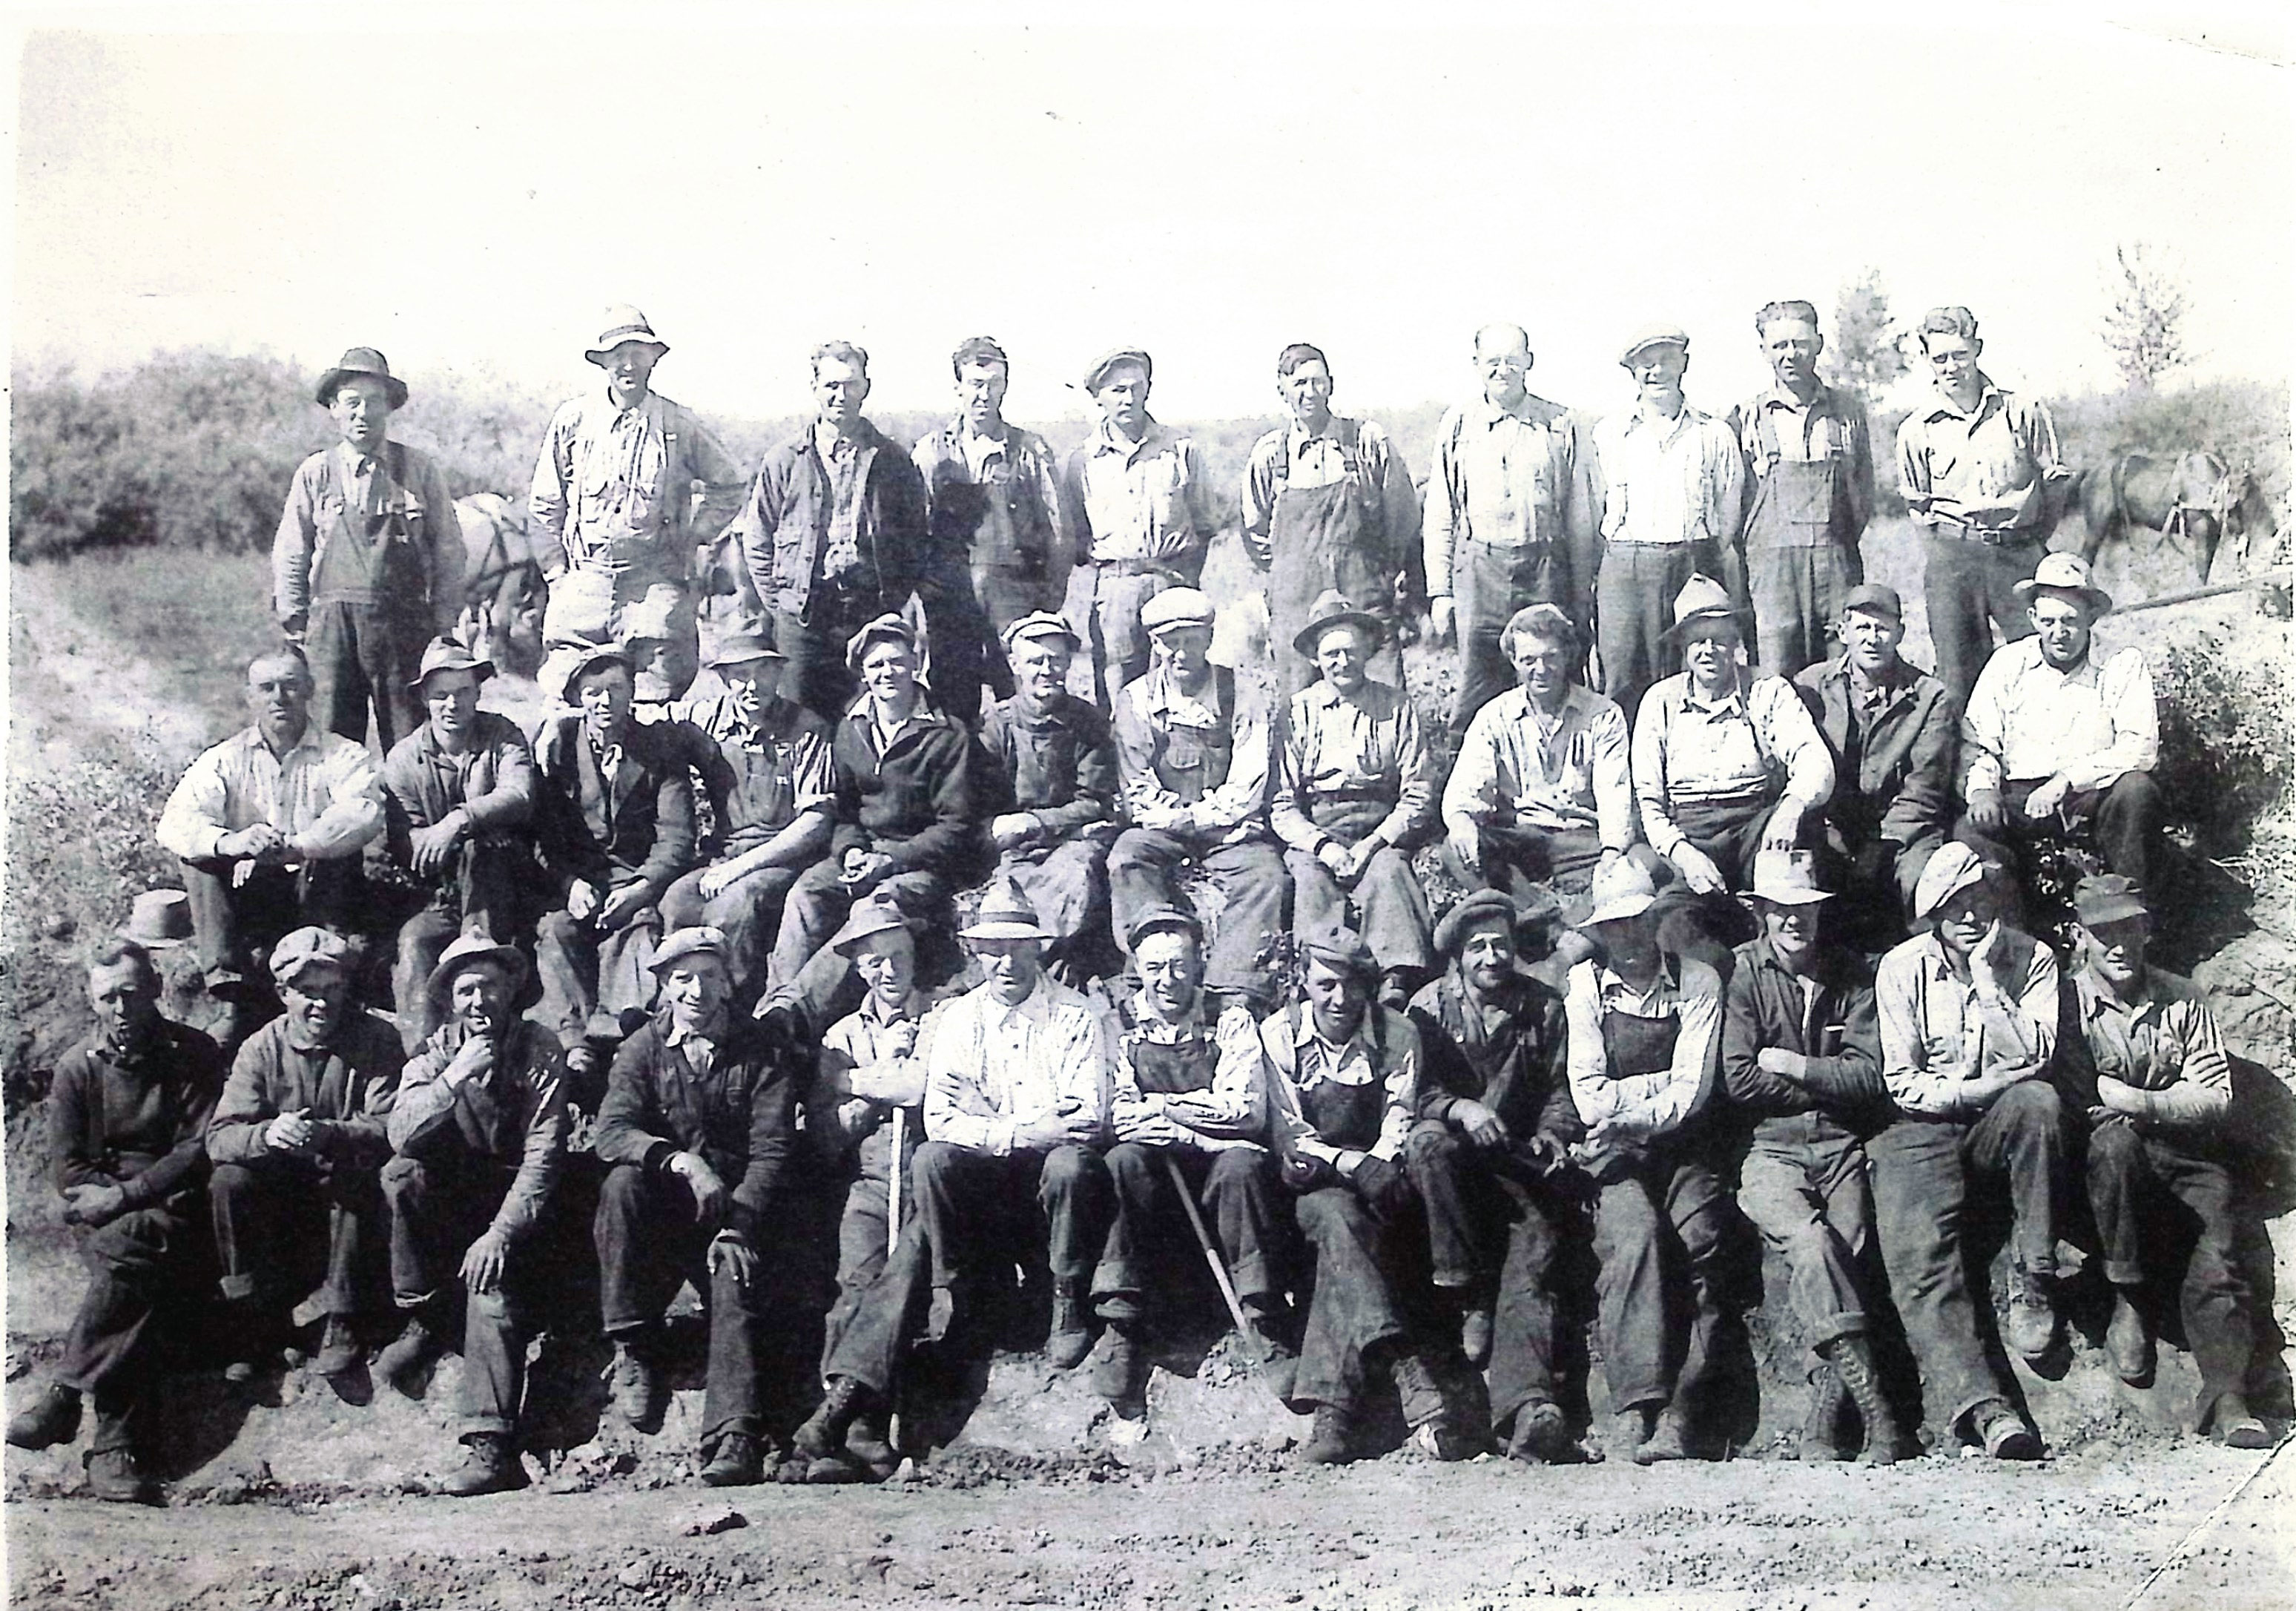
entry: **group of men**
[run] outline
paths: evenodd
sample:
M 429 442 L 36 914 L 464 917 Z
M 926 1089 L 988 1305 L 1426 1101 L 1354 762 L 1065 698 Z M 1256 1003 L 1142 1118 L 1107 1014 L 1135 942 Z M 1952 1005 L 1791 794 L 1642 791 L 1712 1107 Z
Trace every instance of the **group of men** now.
M 57 1074 L 58 1176 L 96 1275 L 62 1370 L 8 1429 L 20 1444 L 67 1440 L 93 1395 L 96 1492 L 144 1496 L 131 1429 L 151 1381 L 146 1332 L 210 1257 L 250 1382 L 273 1317 L 299 1300 L 323 1376 L 360 1368 L 365 1249 L 385 1246 L 398 1324 L 375 1370 L 405 1384 L 460 1334 L 466 1455 L 448 1492 L 513 1488 L 527 1334 L 567 1325 L 537 1249 L 566 1243 L 569 1158 L 597 1173 L 589 1229 L 619 1416 L 660 1425 L 664 1308 L 689 1281 L 709 1310 L 703 1479 L 755 1482 L 775 1451 L 759 1378 L 791 1194 L 815 1184 L 843 1196 L 820 1405 L 781 1468 L 825 1482 L 890 1470 L 890 1413 L 921 1352 L 980 1342 L 1021 1268 L 1061 1368 L 1086 1360 L 1121 1428 L 1142 1425 L 1165 1254 L 1189 1228 L 1312 1431 L 1307 1460 L 1352 1459 L 1390 1386 L 1420 1446 L 1560 1461 L 1581 1447 L 1557 1349 L 1563 1251 L 1587 1245 L 1611 1402 L 1640 1462 L 1720 1453 L 1744 1303 L 1732 1272 L 1734 1201 L 1785 1256 L 1816 1363 L 1805 1455 L 1894 1459 L 1911 1406 L 1891 1401 L 1869 1339 L 1893 1303 L 1935 1426 L 2007 1459 L 2039 1452 L 1969 1284 L 1964 1237 L 1994 1202 L 2013 1221 L 2008 1343 L 2036 1360 L 2062 1347 L 2059 1244 L 2094 1232 L 2117 1301 L 2107 1347 L 2124 1377 L 2147 1380 L 2160 1286 L 2173 1276 L 2205 1385 L 2198 1423 L 2238 1443 L 2269 1434 L 2242 1398 L 2269 1322 L 2248 1286 L 2221 1137 L 2230 1068 L 2204 1002 L 2145 960 L 2158 719 L 2142 655 L 2095 648 L 2105 597 L 2076 557 L 2042 554 L 2058 464 L 2046 410 L 1991 386 L 1965 309 L 1923 319 L 1937 390 L 1899 433 L 1901 481 L 1930 541 L 1926 591 L 1943 679 L 1903 661 L 1901 602 L 1859 570 L 1873 471 L 1857 404 L 1816 381 L 1816 315 L 1789 301 L 1757 319 L 1779 384 L 1721 422 L 1683 400 L 1687 337 L 1658 328 L 1627 346 L 1636 405 L 1592 430 L 1524 390 L 1529 344 L 1509 325 L 1477 336 L 1484 401 L 1446 418 L 1425 507 L 1379 429 L 1332 414 L 1324 355 L 1294 345 L 1277 363 L 1291 423 L 1254 448 L 1242 488 L 1245 547 L 1266 568 L 1276 699 L 1212 657 L 1222 610 L 1195 587 L 1216 520 L 1193 445 L 1148 414 L 1149 356 L 1111 352 L 1086 377 L 1103 422 L 1066 461 L 1002 418 L 1006 356 L 978 338 L 953 354 L 959 415 L 905 454 L 865 419 L 866 353 L 835 341 L 813 355 L 817 418 L 740 484 L 705 427 L 649 385 L 665 348 L 636 309 L 616 309 L 591 354 L 607 385 L 553 419 L 531 503 L 552 577 L 545 714 L 534 733 L 478 704 L 491 667 L 452 636 L 436 469 L 386 435 L 406 389 L 371 349 L 349 351 L 317 388 L 343 439 L 299 470 L 275 549 L 284 646 L 249 667 L 250 727 L 198 758 L 160 816 L 223 1046 L 160 1018 L 149 947 L 120 939 L 90 969 L 99 1032 Z M 1422 604 L 1463 670 L 1447 737 L 1431 738 L 1400 682 L 1399 637 Z M 2035 856 L 2088 857 L 2062 958 L 2019 926 Z M 698 700 L 697 571 L 734 596 Z M 1414 854 L 1430 847 L 1464 891 L 1439 921 Z M 1488 1369 L 1489 1426 L 1465 1426 L 1460 1363 Z M 2173 1270 L 2152 1247 L 2170 1223 L 2199 1227 Z M 387 971 L 396 1024 L 365 1011 Z

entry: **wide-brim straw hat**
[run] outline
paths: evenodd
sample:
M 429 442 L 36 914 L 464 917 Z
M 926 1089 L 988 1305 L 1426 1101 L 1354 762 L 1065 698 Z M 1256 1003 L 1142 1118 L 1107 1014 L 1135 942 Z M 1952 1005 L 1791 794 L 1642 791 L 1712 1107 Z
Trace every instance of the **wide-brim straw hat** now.
M 961 938 L 975 941 L 1048 941 L 1055 937 L 1042 925 L 1036 909 L 1016 885 L 1007 884 L 991 890 L 983 900 L 972 924 L 960 931 Z
M 1591 910 L 1576 926 L 1582 931 L 1611 922 L 1625 921 L 1643 916 L 1656 903 L 1656 889 L 1649 872 L 1632 859 L 1621 857 L 1598 867 L 1590 884 Z
M 2113 603 L 2111 594 L 2095 585 L 2090 564 L 2076 554 L 2049 553 L 2040 560 L 2032 577 L 2016 581 L 2012 590 L 2019 603 L 2030 608 L 2036 596 L 2044 590 L 2070 593 L 2078 596 L 2099 615 L 2111 610 Z
M 601 334 L 585 354 L 586 360 L 603 367 L 615 348 L 631 341 L 650 346 L 665 355 L 669 346 L 656 334 L 645 315 L 635 306 L 626 304 L 611 306 L 603 316 Z
M 1830 892 L 1818 886 L 1814 856 L 1808 851 L 1758 851 L 1754 865 L 1751 893 L 1756 899 L 1781 905 L 1813 905 L 1833 898 Z

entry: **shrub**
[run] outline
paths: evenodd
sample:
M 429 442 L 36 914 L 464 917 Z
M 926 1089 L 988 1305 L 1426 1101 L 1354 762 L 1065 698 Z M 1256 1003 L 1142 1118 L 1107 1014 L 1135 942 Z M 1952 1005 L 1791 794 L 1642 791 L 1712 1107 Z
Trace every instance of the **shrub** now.
M 2181 628 L 2148 645 L 2161 713 L 2161 755 L 2155 776 L 2173 815 L 2190 822 L 2202 851 L 2226 858 L 2247 851 L 2259 819 L 2287 802 L 2292 764 L 2296 764 L 2296 729 L 2287 701 L 2276 695 L 2285 685 L 2290 645 L 2284 629 L 2259 621 L 2227 631 L 2211 626 Z

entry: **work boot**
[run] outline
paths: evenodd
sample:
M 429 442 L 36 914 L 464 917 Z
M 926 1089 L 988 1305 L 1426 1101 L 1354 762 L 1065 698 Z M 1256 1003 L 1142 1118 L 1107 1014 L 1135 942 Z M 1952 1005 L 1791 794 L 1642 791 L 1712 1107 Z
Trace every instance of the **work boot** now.
M 440 1483 L 439 1492 L 450 1497 L 472 1497 L 524 1489 L 529 1480 L 508 1435 L 479 1432 L 463 1439 L 467 1451 L 463 1461 Z
M 701 1481 L 712 1487 L 753 1485 L 762 1481 L 763 1463 L 758 1442 L 751 1434 L 730 1430 L 719 1435 L 701 1473 Z
M 1122 1416 L 1137 1420 L 1145 1409 L 1145 1390 L 1152 1365 L 1132 1327 L 1111 1325 L 1092 1370 L 1092 1388 Z
M 2128 1288 L 2116 1286 L 2113 1309 L 2103 1339 L 2104 1352 L 2116 1375 L 2130 1385 L 2142 1387 L 2152 1384 L 2156 1369 L 2155 1345 L 2144 1319 Z
M 2042 1360 L 2056 1347 L 2061 1333 L 2061 1319 L 2046 1278 L 2020 1271 L 2009 1299 L 2005 1341 L 2030 1363 Z
M 135 1504 L 156 1504 L 160 1497 L 155 1484 L 144 1474 L 132 1449 L 124 1443 L 100 1449 L 92 1449 L 84 1457 L 89 1489 L 94 1498 L 108 1502 Z
M 70 1442 L 78 1435 L 82 1416 L 82 1398 L 78 1390 L 53 1382 L 43 1387 L 30 1403 L 9 1420 L 5 1431 L 5 1442 L 11 1445 L 29 1450 L 39 1450 Z
M 2259 1450 L 2271 1447 L 2274 1440 L 2267 1424 L 2252 1413 L 2243 1397 L 2239 1393 L 2226 1392 L 2218 1397 L 2212 1414 L 2211 1425 L 2218 1438 L 2225 1446 L 2248 1450 Z
M 1055 1279 L 1050 1331 L 1047 1339 L 1047 1356 L 1054 1369 L 1070 1369 L 1083 1360 L 1094 1344 L 1079 1280 L 1070 1277 Z
M 641 1336 L 617 1337 L 611 1372 L 611 1409 L 629 1427 L 644 1432 L 658 1431 L 667 1407 L 667 1394 L 661 1373 L 653 1360 L 650 1343 Z
M 890 1476 L 899 1465 L 900 1454 L 889 1440 L 887 1414 L 881 1410 L 872 1408 L 855 1416 L 845 1439 L 845 1452 L 868 1468 L 872 1475 L 881 1481 Z
M 2009 1461 L 2038 1460 L 2043 1452 L 2040 1440 L 2006 1401 L 1997 1398 L 1985 1401 L 1972 1411 L 1969 1418 L 1989 1458 Z
M 939 1343 L 946 1340 L 955 1324 L 957 1307 L 954 1290 L 950 1286 L 937 1285 L 931 1289 L 929 1307 L 922 1339 L 929 1343 Z
M 361 1364 L 362 1352 L 348 1317 L 332 1314 L 326 1316 L 323 1326 L 320 1350 L 313 1363 L 315 1374 L 331 1380 L 350 1375 Z
M 1883 1393 L 1867 1338 L 1861 1334 L 1841 1336 L 1829 1351 L 1833 1371 L 1855 1403 L 1863 1426 L 1864 1443 L 1859 1463 L 1871 1466 L 1895 1464 L 1898 1433 L 1894 1414 Z
M 1845 1446 L 1841 1427 L 1842 1413 L 1848 1401 L 1848 1392 L 1840 1373 L 1828 1362 L 1823 1363 L 1812 1382 L 1812 1394 L 1800 1436 L 1798 1458 L 1804 1462 L 1832 1462 L 1849 1459 L 1851 1451 Z
M 1316 1406 L 1310 1437 L 1296 1457 L 1302 1466 L 1348 1464 L 1354 1459 L 1352 1418 L 1342 1406 L 1326 1403 Z
M 1299 1344 L 1298 1322 L 1292 1308 L 1279 1294 L 1248 1295 L 1241 1301 L 1269 1358 L 1283 1360 L 1296 1359 Z
M 1572 1441 L 1567 1419 L 1559 1407 L 1547 1400 L 1529 1400 L 1517 1412 L 1506 1451 L 1508 1459 L 1526 1463 L 1549 1465 L 1563 1463 L 1570 1455 Z
M 1659 1416 L 1649 1437 L 1636 1449 L 1633 1457 L 1635 1463 L 1644 1466 L 1695 1459 L 1684 1413 L 1669 1404 Z
M 834 1458 L 844 1451 L 849 1430 L 859 1418 L 869 1393 L 865 1385 L 851 1377 L 830 1377 L 823 1401 L 794 1434 L 794 1445 L 800 1454 L 814 1459 Z
M 422 1310 L 409 1311 L 406 1321 L 399 1335 L 379 1352 L 373 1363 L 373 1374 L 404 1395 L 413 1397 L 410 1385 L 422 1369 L 436 1360 L 442 1350 L 442 1341 Z
M 1390 1370 L 1400 1400 L 1404 1420 L 1414 1430 L 1442 1419 L 1447 1410 L 1447 1401 L 1440 1385 L 1425 1360 L 1415 1353 L 1403 1353 L 1395 1359 Z
M 1477 1304 L 1465 1309 L 1461 1328 L 1461 1350 L 1469 1365 L 1480 1369 L 1488 1362 L 1492 1346 L 1493 1312 L 1488 1304 Z

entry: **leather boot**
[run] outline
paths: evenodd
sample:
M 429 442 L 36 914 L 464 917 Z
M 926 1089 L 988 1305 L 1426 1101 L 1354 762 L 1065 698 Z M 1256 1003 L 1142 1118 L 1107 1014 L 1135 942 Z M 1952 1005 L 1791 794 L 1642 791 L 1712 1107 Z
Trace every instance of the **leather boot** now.
M 1660 1414 L 1648 1438 L 1634 1451 L 1633 1459 L 1638 1466 L 1694 1459 L 1685 1417 L 1675 1406 L 1669 1405 Z
M 1987 1400 L 1972 1410 L 1969 1419 L 1989 1458 L 2003 1460 L 2025 1461 L 2040 1459 L 2043 1451 L 2040 1440 L 2007 1401 L 1997 1398 Z
M 796 1432 L 793 1439 L 796 1449 L 809 1459 L 829 1459 L 844 1451 L 849 1429 L 859 1417 L 868 1393 L 864 1385 L 851 1377 L 831 1377 L 823 1401 Z
M 2269 1426 L 2251 1411 L 2243 1394 L 2228 1392 L 2219 1395 L 2211 1415 L 2210 1426 L 2218 1439 L 2227 1447 L 2250 1450 L 2271 1448 L 2274 1441 Z
M 1851 1458 L 1851 1451 L 1844 1446 L 1841 1422 L 1849 1396 L 1841 1377 L 1830 1360 L 1826 1360 L 1811 1380 L 1812 1393 L 1800 1435 L 1798 1458 L 1805 1463 L 1842 1461 Z
M 1346 1464 L 1354 1459 L 1352 1418 L 1341 1406 L 1326 1403 L 1316 1406 L 1310 1438 L 1297 1455 L 1300 1465 Z
M 845 1441 L 845 1452 L 865 1466 L 879 1481 L 890 1477 L 898 1467 L 901 1458 L 898 1450 L 890 1443 L 888 1433 L 888 1418 L 883 1410 L 871 1407 L 854 1416 Z
M 1525 1403 L 1517 1412 L 1506 1452 L 1509 1459 L 1531 1464 L 1556 1465 L 1570 1458 L 1572 1442 L 1568 1423 L 1561 1409 L 1548 1401 L 1535 1400 Z
M 637 1335 L 617 1336 L 611 1374 L 611 1408 L 620 1419 L 634 1429 L 649 1433 L 659 1429 L 667 1407 L 667 1395 L 661 1374 L 652 1357 L 652 1339 Z
M 380 1352 L 373 1363 L 374 1374 L 401 1393 L 411 1397 L 410 1385 L 422 1369 L 438 1359 L 444 1344 L 426 1310 L 408 1310 L 406 1324 L 400 1334 Z
M 1894 1414 L 1883 1393 L 1867 1338 L 1862 1335 L 1849 1335 L 1837 1339 L 1828 1353 L 1834 1371 L 1855 1403 L 1863 1426 L 1864 1445 L 1859 1459 L 1862 1464 L 1876 1466 L 1895 1463 L 1898 1432 Z
M 1070 1278 L 1055 1279 L 1051 1325 L 1046 1343 L 1048 1359 L 1056 1369 L 1070 1369 L 1082 1361 L 1092 1348 L 1093 1338 L 1079 1279 Z
M 125 1444 L 90 1450 L 84 1458 L 90 1492 L 97 1500 L 114 1503 L 152 1504 L 160 1500 L 157 1488 L 142 1470 L 132 1448 Z
M 341 1315 L 327 1315 L 323 1327 L 320 1352 L 315 1359 L 313 1368 L 316 1375 L 332 1379 L 349 1376 L 361 1363 L 361 1351 L 350 1319 Z
M 2044 1360 L 2056 1346 L 2061 1335 L 2061 1319 L 2047 1279 L 2018 1270 L 2009 1299 L 2004 1340 L 2030 1362 Z
M 51 1382 L 23 1409 L 10 1419 L 5 1429 L 5 1442 L 11 1445 L 29 1450 L 39 1450 L 70 1442 L 78 1435 L 82 1418 L 82 1396 L 77 1390 Z
M 463 1462 L 440 1484 L 440 1492 L 452 1497 L 470 1497 L 521 1490 L 529 1485 L 529 1478 L 510 1439 L 501 1434 L 473 1434 L 463 1440 L 468 1450 Z
M 2144 1317 L 2128 1288 L 2116 1286 L 2113 1309 L 2103 1339 L 2104 1352 L 2117 1376 L 2128 1385 L 2141 1387 L 2149 1385 L 2154 1377 L 2156 1364 L 2154 1343 Z
M 1093 1389 L 1121 1416 L 1136 1420 L 1145 1410 L 1145 1390 L 1151 1369 L 1150 1360 L 1132 1326 L 1111 1325 L 1091 1373 Z
M 763 1461 L 757 1438 L 740 1431 L 727 1431 L 719 1435 L 701 1473 L 701 1481 L 712 1487 L 753 1485 L 763 1480 Z

